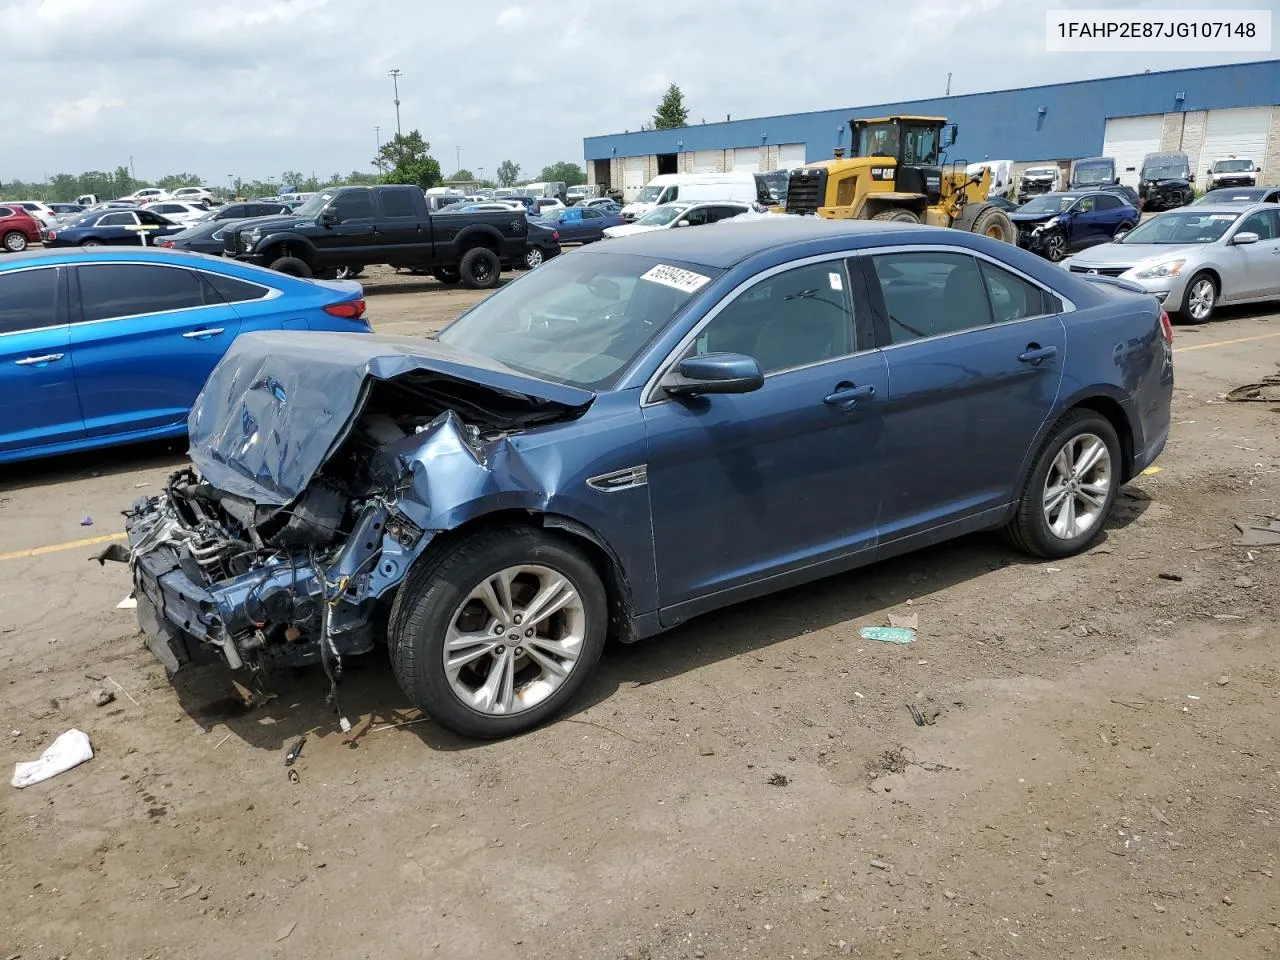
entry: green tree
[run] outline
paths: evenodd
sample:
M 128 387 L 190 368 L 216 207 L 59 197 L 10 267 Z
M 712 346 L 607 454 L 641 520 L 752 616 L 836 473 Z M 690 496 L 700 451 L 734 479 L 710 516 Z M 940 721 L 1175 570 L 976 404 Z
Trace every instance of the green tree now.
M 156 182 L 156 186 L 171 191 L 183 187 L 197 187 L 202 185 L 202 180 L 197 174 L 185 173 L 171 174 L 161 178 Z
M 538 178 L 541 182 L 563 181 L 567 187 L 586 183 L 586 176 L 582 169 L 575 163 L 561 161 L 543 167 Z
M 510 160 L 504 160 L 497 166 L 496 175 L 498 183 L 505 187 L 511 187 L 516 185 L 520 178 L 520 165 Z
M 114 176 L 115 188 L 121 196 L 143 186 L 140 181 L 136 186 L 127 166 L 121 165 L 115 169 Z
M 336 182 L 348 185 L 375 185 L 381 181 L 380 176 L 376 173 L 370 173 L 358 170 L 354 170 Z
M 462 168 L 446 178 L 449 181 L 473 181 L 476 179 L 473 173 L 469 170 Z
M 653 128 L 658 129 L 671 129 L 686 126 L 689 112 L 684 102 L 683 91 L 673 82 L 667 90 L 653 117 Z
M 281 185 L 290 187 L 297 190 L 302 190 L 305 179 L 304 175 L 301 171 L 295 170 L 285 170 L 281 175 Z
M 407 134 L 398 134 L 382 145 L 378 155 L 372 162 L 374 168 L 385 171 L 383 181 L 387 183 L 404 184 L 415 184 L 425 189 L 435 185 L 441 181 L 441 172 L 439 164 L 429 153 L 430 145 L 416 128 Z

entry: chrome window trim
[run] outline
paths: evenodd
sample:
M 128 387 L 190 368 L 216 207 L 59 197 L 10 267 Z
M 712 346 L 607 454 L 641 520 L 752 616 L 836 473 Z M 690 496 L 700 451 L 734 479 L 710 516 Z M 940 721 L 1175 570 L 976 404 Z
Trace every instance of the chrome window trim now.
M 839 261 L 845 271 L 845 282 L 852 282 L 845 262 L 851 259 L 857 251 L 842 251 L 815 255 L 777 265 L 747 278 L 726 294 L 677 344 L 668 354 L 645 383 L 641 393 L 641 408 L 674 401 L 668 396 L 655 396 L 661 381 L 706 326 L 746 290 L 781 273 L 797 268 L 825 262 Z M 865 351 L 855 350 L 849 353 L 815 362 L 775 371 L 764 375 L 766 381 L 775 376 L 843 359 L 863 353 L 873 352 L 873 348 Z M 850 315 L 854 325 L 852 329 L 855 342 L 857 338 L 857 319 L 851 308 Z M 852 289 L 850 299 L 852 304 Z
M 233 307 L 237 304 L 267 302 L 283 296 L 283 290 L 238 277 L 231 278 L 269 291 L 266 296 L 252 300 L 235 301 L 222 304 L 204 304 L 200 306 L 134 314 L 91 320 L 72 321 L 65 325 L 69 330 L 122 320 L 126 320 L 229 307 Z M 72 268 L 82 266 L 127 265 L 158 266 L 204 274 L 213 272 L 195 267 L 177 264 L 122 260 L 105 263 L 64 262 L 26 266 L 0 272 L 0 277 L 13 273 L 42 269 Z M 53 329 L 64 324 L 50 325 L 6 332 L 0 331 L 0 338 Z

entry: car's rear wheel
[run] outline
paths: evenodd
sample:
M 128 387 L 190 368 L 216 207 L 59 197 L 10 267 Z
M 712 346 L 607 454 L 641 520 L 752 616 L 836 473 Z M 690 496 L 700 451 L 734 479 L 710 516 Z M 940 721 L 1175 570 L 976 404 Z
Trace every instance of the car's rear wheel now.
M 464 286 L 473 289 L 488 289 L 494 287 L 499 281 L 501 270 L 501 262 L 497 254 L 485 247 L 477 247 L 465 252 L 459 264 L 459 270 Z
M 458 270 L 451 268 L 446 268 L 442 267 L 431 270 L 431 275 L 442 284 L 451 285 L 458 284 L 461 280 L 461 275 Z
M 1123 233 L 1125 233 L 1133 229 L 1133 224 L 1126 220 L 1121 223 L 1116 229 L 1113 234 L 1113 237 L 1118 236 Z
M 388 632 L 390 657 L 397 679 L 410 698 L 445 728 L 466 736 L 487 739 L 509 736 L 536 726 L 564 708 L 586 681 L 599 659 L 607 629 L 607 596 L 599 575 L 587 557 L 570 544 L 527 527 L 483 530 L 416 569 L 403 584 L 393 606 Z
M 544 261 L 544 255 L 540 247 L 531 245 L 526 250 L 525 259 L 525 266 L 529 269 L 533 269 L 541 265 Z
M 1188 283 L 1184 297 L 1184 303 L 1178 314 L 1195 323 L 1204 323 L 1211 319 L 1217 304 L 1218 296 L 1218 287 L 1212 276 L 1205 272 L 1195 274 Z
M 1090 409 L 1075 409 L 1063 417 L 1040 448 L 1021 495 L 1015 517 L 1003 531 L 1017 548 L 1034 556 L 1050 558 L 1067 557 L 1087 549 L 1101 534 L 1117 495 L 1121 480 L 1121 447 L 1114 428 L 1104 416 Z
M 100 247 L 103 245 L 101 241 L 97 239 L 91 238 L 81 242 L 80 246 L 84 248 L 95 248 Z
M 5 234 L 3 240 L 4 249 L 15 253 L 24 251 L 28 245 L 27 237 L 22 233 L 18 231 L 12 231 Z
M 313 277 L 313 273 L 309 265 L 300 258 L 285 256 L 274 260 L 270 265 L 269 269 L 294 277 L 308 279 Z

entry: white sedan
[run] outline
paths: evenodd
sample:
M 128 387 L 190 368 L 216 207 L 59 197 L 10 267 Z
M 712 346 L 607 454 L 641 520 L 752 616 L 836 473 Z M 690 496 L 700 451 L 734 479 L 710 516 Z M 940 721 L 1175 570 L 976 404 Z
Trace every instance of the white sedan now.
M 718 201 L 698 203 L 677 202 L 661 204 L 634 223 L 605 228 L 603 232 L 605 238 L 613 238 L 657 230 L 702 225 L 721 221 L 752 212 L 754 208 L 752 204 L 740 201 Z
M 162 216 L 176 223 L 185 224 L 192 224 L 204 217 L 210 212 L 207 208 L 193 203 L 170 200 L 163 200 L 144 204 L 142 208 Z

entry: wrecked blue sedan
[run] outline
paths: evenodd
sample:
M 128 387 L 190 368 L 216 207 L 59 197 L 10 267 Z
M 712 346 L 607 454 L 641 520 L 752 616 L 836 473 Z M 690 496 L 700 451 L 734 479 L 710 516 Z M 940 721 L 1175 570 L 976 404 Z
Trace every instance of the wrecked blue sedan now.
M 274 667 L 319 664 L 336 685 L 345 661 L 384 643 L 405 692 L 441 724 L 465 735 L 496 738 L 524 730 L 563 709 L 592 672 L 608 635 L 628 642 L 659 633 L 703 612 L 973 531 L 1003 527 L 1015 545 L 1038 557 L 1061 557 L 1084 550 L 1100 535 L 1120 486 L 1156 459 L 1167 437 L 1172 386 L 1171 326 L 1154 298 L 1121 281 L 1073 276 L 1024 251 L 973 234 L 914 226 L 781 218 L 635 236 L 559 258 L 493 294 L 433 339 L 273 332 L 241 335 L 214 371 L 189 416 L 192 466 L 174 475 L 162 495 L 139 501 L 127 516 L 129 561 L 147 644 L 171 671 L 212 658 L 265 684 Z

